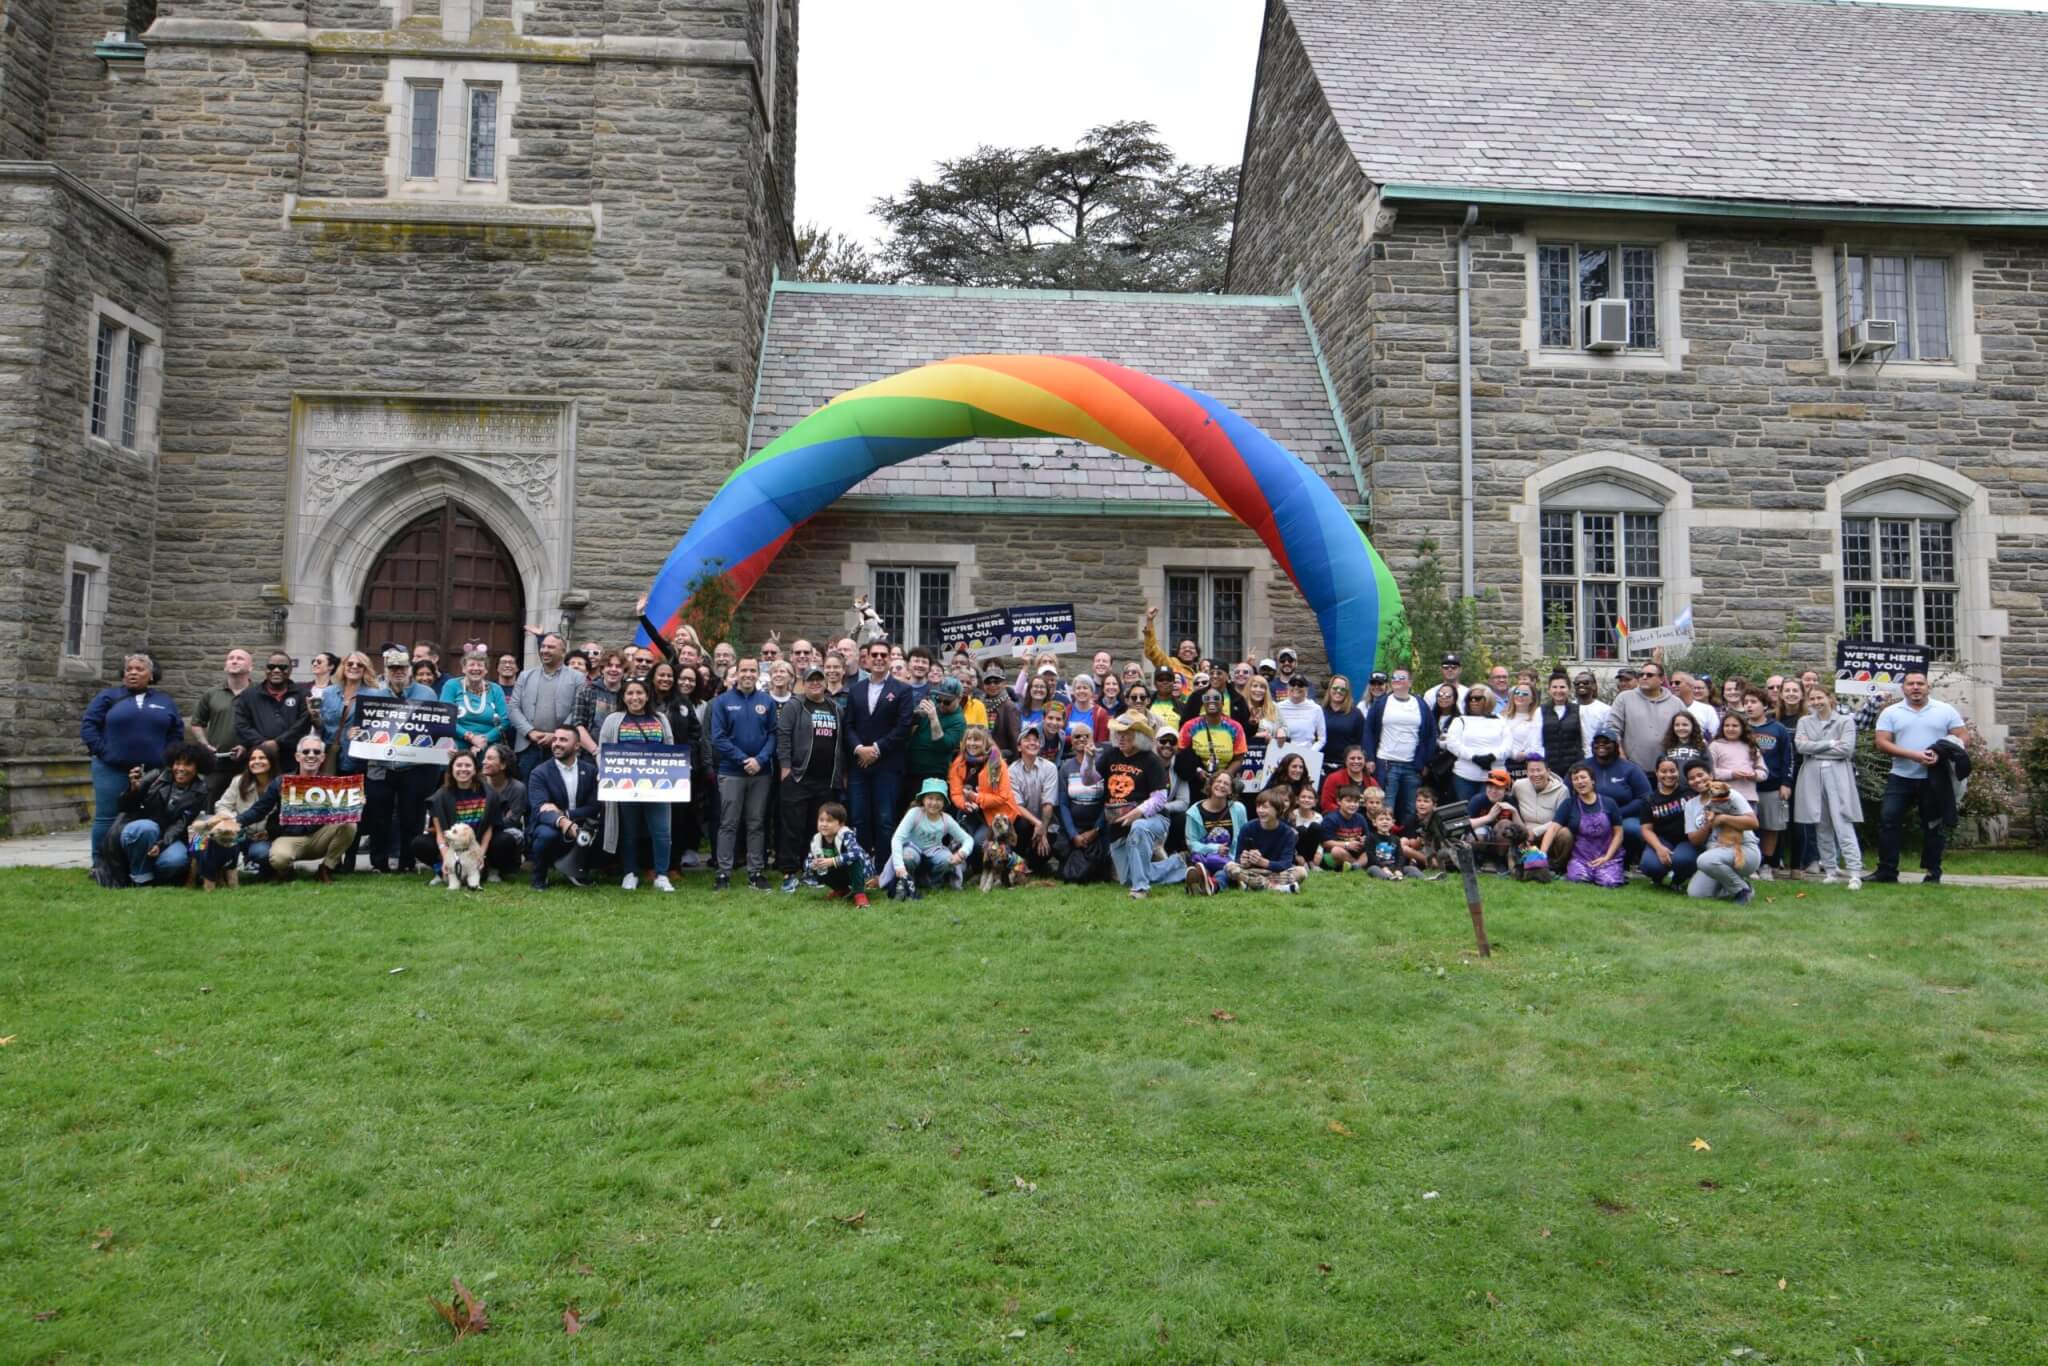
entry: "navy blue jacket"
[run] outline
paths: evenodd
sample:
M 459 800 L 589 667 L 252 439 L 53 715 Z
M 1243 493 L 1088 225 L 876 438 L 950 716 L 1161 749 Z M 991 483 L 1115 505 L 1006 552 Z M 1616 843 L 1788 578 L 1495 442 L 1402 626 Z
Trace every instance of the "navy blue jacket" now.
M 744 776 L 744 760 L 751 758 L 758 761 L 762 774 L 772 770 L 776 751 L 777 705 L 767 692 L 758 689 L 744 694 L 735 689 L 727 689 L 709 703 L 712 743 L 716 770 L 720 776 Z
M 123 685 L 102 690 L 88 706 L 81 720 L 80 738 L 93 758 L 124 771 L 138 766 L 150 769 L 163 767 L 168 749 L 184 739 L 184 722 L 171 695 L 152 687 L 136 694 Z
M 1643 771 L 1631 761 L 1618 755 L 1611 765 L 1603 767 L 1596 758 L 1589 757 L 1583 761 L 1595 775 L 1597 794 L 1612 799 L 1622 819 L 1642 819 L 1647 813 L 1653 787 Z
M 529 827 L 558 823 L 554 815 L 542 816 L 541 807 L 552 803 L 578 826 L 592 825 L 602 817 L 602 805 L 598 799 L 598 774 L 595 762 L 586 754 L 579 751 L 577 757 L 578 783 L 578 804 L 569 806 L 565 787 L 552 754 L 537 766 L 527 778 Z
M 868 706 L 869 678 L 862 675 L 847 682 L 847 743 L 850 748 L 865 745 L 879 745 L 880 755 L 875 767 L 901 770 L 905 767 L 907 744 L 916 705 L 910 685 L 892 677 L 886 678 L 876 707 L 871 712 Z
M 1411 692 L 1411 698 L 1421 709 L 1418 742 L 1412 766 L 1419 771 L 1424 770 L 1435 757 L 1439 744 L 1438 729 L 1433 719 L 1431 703 Z M 1386 703 L 1394 696 L 1389 692 L 1373 702 L 1365 714 L 1363 744 L 1368 762 L 1376 763 Z M 1332 757 L 1326 747 L 1326 758 L 1341 763 L 1341 751 Z

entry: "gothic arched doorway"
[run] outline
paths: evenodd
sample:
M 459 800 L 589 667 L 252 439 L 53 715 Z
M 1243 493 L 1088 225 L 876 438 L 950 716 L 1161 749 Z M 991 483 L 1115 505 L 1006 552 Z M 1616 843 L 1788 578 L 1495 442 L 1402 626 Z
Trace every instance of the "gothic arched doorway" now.
M 470 509 L 452 501 L 418 517 L 387 542 L 374 561 L 364 587 L 358 616 L 360 648 L 373 655 L 387 641 L 410 647 L 415 640 L 432 640 L 442 649 L 444 670 L 456 671 L 461 644 L 473 639 L 487 640 L 494 655 L 508 653 L 524 658 L 525 591 L 515 559 L 497 537 Z

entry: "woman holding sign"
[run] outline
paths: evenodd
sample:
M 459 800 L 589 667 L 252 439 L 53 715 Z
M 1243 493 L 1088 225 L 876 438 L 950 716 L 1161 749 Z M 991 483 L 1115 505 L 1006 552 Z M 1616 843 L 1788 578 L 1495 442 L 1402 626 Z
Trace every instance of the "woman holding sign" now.
M 675 890 L 667 875 L 672 853 L 670 804 L 664 801 L 612 801 L 604 825 L 604 847 L 607 853 L 620 852 L 623 870 L 622 889 L 635 890 L 639 884 L 641 838 L 650 842 L 654 890 L 669 894 Z M 636 746 L 675 745 L 675 734 L 667 718 L 654 709 L 648 682 L 634 678 L 623 683 L 620 694 L 621 708 L 604 717 L 598 736 L 601 775 L 605 748 L 614 745 Z
M 489 680 L 490 657 L 486 649 L 464 653 L 460 676 L 446 681 L 439 694 L 439 701 L 457 707 L 457 738 L 480 764 L 483 752 L 509 735 L 510 715 L 504 691 L 497 683 Z

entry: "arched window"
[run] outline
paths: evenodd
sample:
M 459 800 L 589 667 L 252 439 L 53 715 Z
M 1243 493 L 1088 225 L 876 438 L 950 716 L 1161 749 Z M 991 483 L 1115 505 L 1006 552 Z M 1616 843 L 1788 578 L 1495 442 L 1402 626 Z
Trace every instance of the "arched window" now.
M 1863 490 L 1844 503 L 1841 522 L 1841 629 L 1847 638 L 1899 644 L 1925 644 L 1934 660 L 1954 661 L 1958 656 L 1960 586 L 1957 548 L 1960 511 L 1953 503 L 1909 483 Z
M 1685 526 L 1692 499 L 1686 481 L 1650 461 L 1615 452 L 1576 457 L 1542 471 L 1527 482 L 1524 537 L 1525 632 L 1530 648 L 1580 661 L 1619 661 L 1623 655 L 1623 626 L 1632 631 L 1664 625 L 1683 603 L 1688 563 Z

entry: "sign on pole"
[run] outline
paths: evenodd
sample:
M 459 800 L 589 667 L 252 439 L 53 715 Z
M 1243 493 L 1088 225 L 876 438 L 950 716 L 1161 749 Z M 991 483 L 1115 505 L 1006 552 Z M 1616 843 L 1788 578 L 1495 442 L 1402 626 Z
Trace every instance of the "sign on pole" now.
M 633 743 L 600 744 L 597 796 L 603 802 L 649 802 L 682 803 L 691 800 L 691 770 L 689 749 L 683 746 Z
M 1885 644 L 1843 640 L 1836 645 L 1836 693 L 1844 696 L 1901 695 L 1904 676 L 1911 672 L 1928 673 L 1930 653 L 1923 644 Z

